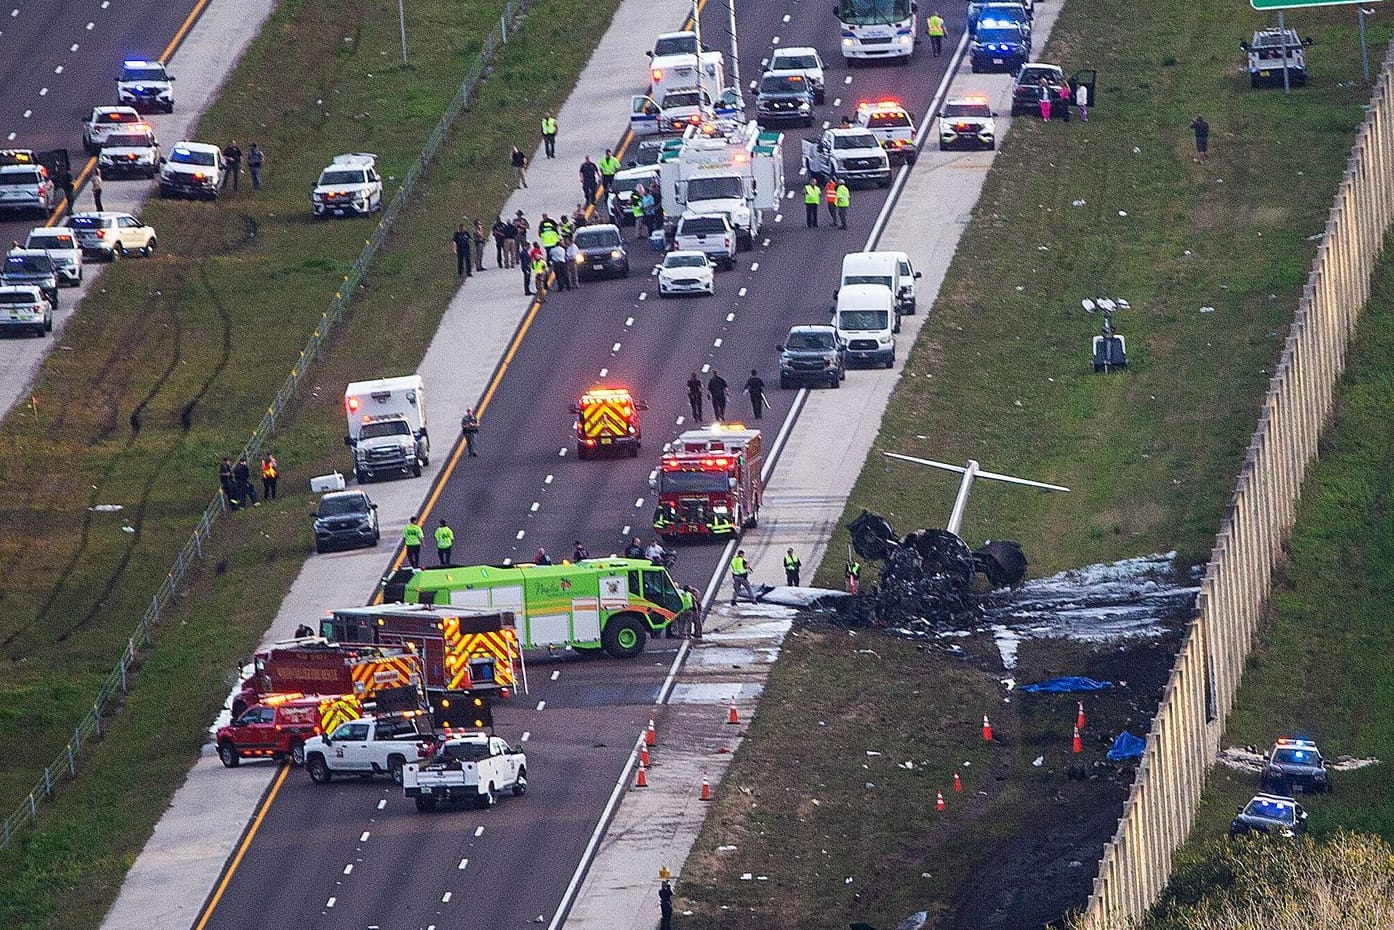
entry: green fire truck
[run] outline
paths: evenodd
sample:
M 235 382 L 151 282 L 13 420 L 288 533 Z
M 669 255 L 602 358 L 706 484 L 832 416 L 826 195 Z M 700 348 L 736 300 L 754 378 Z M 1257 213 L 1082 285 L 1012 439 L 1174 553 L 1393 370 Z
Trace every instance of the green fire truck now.
M 643 559 L 608 558 L 550 565 L 469 566 L 395 570 L 382 580 L 384 600 L 513 611 L 522 648 L 570 647 L 578 649 L 601 649 L 618 659 L 639 656 L 650 633 L 659 633 L 685 612 L 696 608 L 691 594 L 676 587 L 666 569 Z

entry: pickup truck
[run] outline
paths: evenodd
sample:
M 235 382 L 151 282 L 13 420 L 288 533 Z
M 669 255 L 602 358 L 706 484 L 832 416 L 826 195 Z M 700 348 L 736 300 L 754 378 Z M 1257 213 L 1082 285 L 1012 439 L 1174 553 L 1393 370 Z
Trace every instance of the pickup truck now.
M 514 749 L 502 738 L 481 733 L 453 737 L 440 744 L 428 762 L 407 762 L 403 772 L 403 785 L 406 796 L 413 798 L 417 809 L 424 812 L 434 811 L 438 804 L 469 800 L 482 809 L 492 807 L 503 790 L 510 789 L 515 796 L 521 796 L 527 792 L 527 761 L 522 749 Z
M 303 749 L 306 769 L 312 782 L 318 785 L 328 784 L 335 775 L 355 775 L 365 777 L 381 774 L 389 774 L 395 784 L 403 784 L 403 770 L 406 765 L 430 757 L 439 741 L 431 729 L 429 719 L 421 716 L 393 716 L 378 718 L 362 718 L 341 724 L 329 734 L 313 737 L 305 741 Z
M 888 187 L 891 181 L 890 160 L 879 140 L 870 130 L 858 127 L 836 127 L 825 130 L 820 137 L 803 140 L 801 144 L 804 165 L 809 175 L 823 178 L 834 177 L 850 185 L 857 182 L 870 182 L 882 187 Z

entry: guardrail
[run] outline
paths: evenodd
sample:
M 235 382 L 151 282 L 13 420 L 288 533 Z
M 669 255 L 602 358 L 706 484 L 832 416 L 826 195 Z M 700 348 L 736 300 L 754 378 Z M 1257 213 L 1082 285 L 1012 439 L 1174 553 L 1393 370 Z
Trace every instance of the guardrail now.
M 378 221 L 377 226 L 352 265 L 286 379 L 261 418 L 241 454 L 254 462 L 266 441 L 275 431 L 278 419 L 296 396 L 303 378 L 318 357 L 333 326 L 341 320 L 353 301 L 353 294 L 454 123 L 468 105 L 475 88 L 484 80 L 496 52 L 516 29 L 534 0 L 507 0 L 497 26 L 487 36 L 479 56 L 426 141 L 422 151 Z M 62 783 L 76 777 L 80 754 L 90 741 L 101 736 L 103 718 L 112 708 L 113 702 L 128 691 L 140 654 L 153 645 L 157 624 L 193 565 L 203 559 L 203 548 L 227 505 L 221 492 L 210 503 L 153 596 L 112 672 L 100 686 L 91 709 L 76 727 L 65 749 L 43 770 L 42 776 L 16 809 L 0 823 L 0 849 L 8 847 L 18 832 L 37 819 L 40 802 L 51 799 Z
M 1214 761 L 1271 586 L 1272 574 L 1295 519 L 1298 500 L 1343 372 L 1348 344 L 1370 292 L 1370 282 L 1394 213 L 1394 49 L 1391 42 L 1363 125 L 1359 131 L 1295 316 L 1201 586 L 1196 609 L 1159 706 L 1119 827 L 1106 848 L 1081 925 L 1098 930 L 1136 925 L 1167 885 L 1175 852 L 1190 834 L 1208 768 Z

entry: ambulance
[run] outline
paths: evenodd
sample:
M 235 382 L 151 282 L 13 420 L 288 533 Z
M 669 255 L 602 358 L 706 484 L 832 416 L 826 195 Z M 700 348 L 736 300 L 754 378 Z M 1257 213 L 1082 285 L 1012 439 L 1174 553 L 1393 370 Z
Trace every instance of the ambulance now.
M 353 450 L 355 476 L 360 484 L 383 476 L 409 474 L 420 477 L 423 468 L 429 465 L 430 445 L 427 424 L 426 394 L 423 380 L 418 374 L 350 383 L 345 390 L 344 401 L 347 429 L 344 443 Z
M 658 162 L 664 203 L 679 206 L 681 210 L 669 208 L 673 214 L 725 215 L 735 231 L 738 247 L 749 250 L 762 229 L 765 211 L 779 211 L 784 189 L 782 133 L 764 131 L 754 122 L 744 124 L 712 123 L 689 127 L 680 140 L 672 140 L 664 146 Z

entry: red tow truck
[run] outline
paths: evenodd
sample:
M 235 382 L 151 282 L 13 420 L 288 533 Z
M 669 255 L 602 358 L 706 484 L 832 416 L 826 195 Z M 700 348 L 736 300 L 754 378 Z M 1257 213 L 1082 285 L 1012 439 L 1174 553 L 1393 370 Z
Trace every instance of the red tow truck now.
M 715 423 L 708 427 L 685 432 L 666 448 L 653 482 L 660 496 L 652 525 L 660 535 L 668 539 L 734 536 L 742 529 L 757 525 L 763 490 L 761 478 L 763 455 L 761 432 L 737 423 Z

